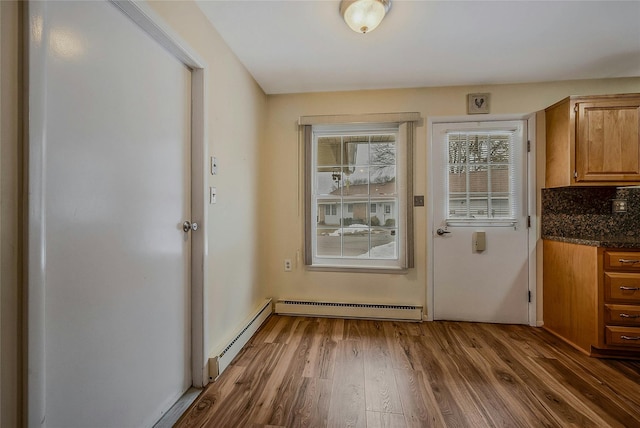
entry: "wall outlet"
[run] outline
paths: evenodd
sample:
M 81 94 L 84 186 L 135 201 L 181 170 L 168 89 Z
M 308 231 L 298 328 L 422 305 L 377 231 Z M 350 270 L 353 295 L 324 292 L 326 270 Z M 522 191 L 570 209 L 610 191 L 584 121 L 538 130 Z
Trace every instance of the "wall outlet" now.
M 612 202 L 612 209 L 613 213 L 618 213 L 627 212 L 627 208 L 628 208 L 627 204 L 627 200 L 623 199 L 614 199 Z
M 210 204 L 216 204 L 217 200 L 217 191 L 216 187 L 210 187 Z
M 292 263 L 291 259 L 285 259 L 284 262 L 284 271 L 288 272 L 292 271 Z

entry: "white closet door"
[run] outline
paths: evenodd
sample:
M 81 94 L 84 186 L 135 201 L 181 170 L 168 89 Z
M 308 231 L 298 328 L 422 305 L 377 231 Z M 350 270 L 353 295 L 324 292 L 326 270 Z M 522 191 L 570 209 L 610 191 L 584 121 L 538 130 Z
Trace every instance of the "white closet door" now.
M 183 231 L 182 222 L 190 219 L 190 71 L 118 9 L 106 1 L 83 2 L 30 2 L 31 107 L 42 112 L 41 122 L 30 124 L 30 129 L 41 134 L 41 141 L 30 141 L 42 150 L 42 183 L 32 183 L 33 189 L 42 186 L 44 315 L 44 420 L 29 423 L 51 427 L 151 427 L 190 385 L 190 234 Z

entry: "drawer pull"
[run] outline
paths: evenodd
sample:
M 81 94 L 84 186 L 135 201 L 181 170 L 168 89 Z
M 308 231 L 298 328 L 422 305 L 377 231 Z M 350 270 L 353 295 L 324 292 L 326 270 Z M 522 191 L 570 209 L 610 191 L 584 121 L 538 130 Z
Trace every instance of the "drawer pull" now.
M 623 340 L 627 340 L 634 341 L 640 340 L 640 336 L 630 336 L 622 335 L 619 337 Z
M 640 287 L 636 287 L 620 286 L 619 289 L 625 291 L 636 291 L 640 290 Z
M 640 263 L 640 260 L 630 259 L 618 259 L 619 263 L 626 264 L 633 264 Z
M 621 313 L 619 314 L 620 318 L 632 319 L 639 318 L 640 318 L 640 315 L 630 315 L 625 313 Z

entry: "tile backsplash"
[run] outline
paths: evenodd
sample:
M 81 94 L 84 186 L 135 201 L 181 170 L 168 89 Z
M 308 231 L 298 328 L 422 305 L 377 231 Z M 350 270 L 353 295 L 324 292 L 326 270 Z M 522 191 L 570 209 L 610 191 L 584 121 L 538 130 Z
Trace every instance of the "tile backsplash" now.
M 640 237 L 640 187 L 572 187 L 570 188 L 555 188 L 542 190 L 542 236 L 557 236 L 583 238 L 604 237 Z M 613 199 L 623 199 L 627 201 L 627 212 L 621 213 L 613 213 L 612 204 Z

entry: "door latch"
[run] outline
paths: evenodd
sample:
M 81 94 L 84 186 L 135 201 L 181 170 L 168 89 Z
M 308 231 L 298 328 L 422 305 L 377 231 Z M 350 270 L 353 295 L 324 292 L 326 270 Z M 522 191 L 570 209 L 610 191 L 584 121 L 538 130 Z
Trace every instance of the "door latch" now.
M 184 221 L 183 225 L 183 230 L 184 232 L 188 232 L 192 230 L 195 231 L 198 229 L 198 224 L 194 222 L 195 223 L 192 223 L 188 221 Z

